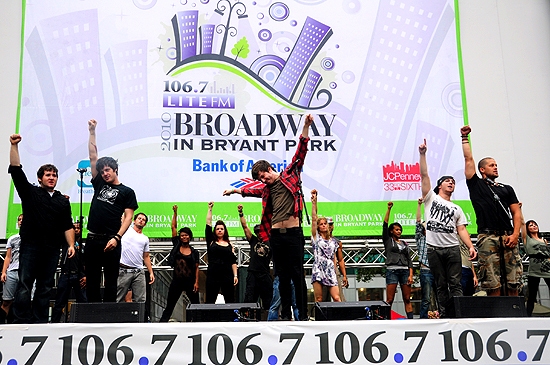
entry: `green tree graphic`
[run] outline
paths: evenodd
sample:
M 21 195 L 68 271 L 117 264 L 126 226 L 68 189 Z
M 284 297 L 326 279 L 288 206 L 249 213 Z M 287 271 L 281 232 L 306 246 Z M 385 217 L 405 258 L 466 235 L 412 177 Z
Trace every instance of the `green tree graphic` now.
M 241 58 L 247 58 L 248 55 L 250 50 L 248 42 L 245 36 L 237 42 L 233 48 L 232 47 L 231 53 L 236 56 L 235 59 L 236 61 L 239 56 L 241 56 Z

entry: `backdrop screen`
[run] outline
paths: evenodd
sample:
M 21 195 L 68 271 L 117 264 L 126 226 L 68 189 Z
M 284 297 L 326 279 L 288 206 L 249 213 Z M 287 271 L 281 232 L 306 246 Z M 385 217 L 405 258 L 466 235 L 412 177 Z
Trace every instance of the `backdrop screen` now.
M 86 1 L 60 0 L 53 2 L 24 3 L 20 105 L 17 129 L 24 138 L 20 144 L 21 160 L 30 181 L 36 181 L 35 171 L 44 163 L 53 163 L 60 169 L 57 189 L 71 197 L 74 219 L 78 218 L 81 193 L 85 218 L 93 192 L 89 167 L 81 182 L 77 168 L 88 168 L 88 119 L 96 119 L 99 155 L 118 158 L 120 181 L 135 190 L 141 210 L 150 216 L 145 233 L 153 237 L 169 237 L 173 204 L 178 204 L 178 227 L 189 226 L 202 236 L 208 201 L 215 201 L 214 218 L 224 219 L 232 235 L 242 234 L 236 206 L 242 202 L 250 225 L 260 222 L 261 200 L 252 198 L 222 197 L 222 190 L 258 183 L 251 179 L 250 168 L 259 159 L 269 160 L 277 171 L 282 171 L 292 159 L 307 113 L 315 116 L 301 181 L 309 213 L 310 189 L 319 190 L 320 215 L 333 217 L 337 235 L 354 236 L 379 235 L 387 200 L 395 201 L 391 219 L 402 223 L 406 233 L 413 233 L 417 198 L 421 197 L 417 146 L 427 138 L 429 171 L 433 184 L 440 175 L 454 175 L 458 185 L 454 197 L 464 208 L 473 227 L 474 220 L 465 185 L 459 129 L 464 123 L 455 5 L 453 1 L 413 0 L 358 1 L 298 0 L 289 1 L 185 0 L 178 1 L 136 0 Z M 8 219 L 8 235 L 16 232 L 15 220 L 21 209 L 18 195 L 12 188 Z

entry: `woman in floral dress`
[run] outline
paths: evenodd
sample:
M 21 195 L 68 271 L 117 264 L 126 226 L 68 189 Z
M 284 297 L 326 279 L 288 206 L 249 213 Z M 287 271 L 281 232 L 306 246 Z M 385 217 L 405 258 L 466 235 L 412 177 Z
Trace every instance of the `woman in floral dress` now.
M 335 268 L 336 253 L 338 249 L 338 241 L 330 235 L 327 218 L 317 216 L 317 192 L 315 189 L 311 191 L 312 211 L 312 222 L 311 226 L 312 236 L 311 242 L 314 254 L 314 261 L 312 271 L 312 283 L 314 291 L 315 301 L 318 302 L 322 301 L 323 295 L 323 286 L 327 286 L 333 301 L 339 302 L 340 300 L 338 285 Z

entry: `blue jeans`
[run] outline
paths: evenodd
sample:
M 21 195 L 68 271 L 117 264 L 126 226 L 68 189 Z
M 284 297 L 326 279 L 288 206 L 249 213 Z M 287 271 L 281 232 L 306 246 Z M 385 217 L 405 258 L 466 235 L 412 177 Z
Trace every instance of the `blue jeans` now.
M 273 295 L 267 318 L 268 321 L 274 321 L 279 319 L 279 308 L 281 304 L 281 300 L 279 290 L 279 277 L 275 276 L 273 283 Z M 291 281 L 291 293 L 292 291 L 291 299 L 291 303 L 295 320 L 298 320 L 299 316 L 298 308 L 296 306 L 296 299 L 294 285 Z
M 421 268 L 420 273 L 421 296 L 422 295 L 420 310 L 420 318 L 428 318 L 428 312 L 431 301 L 431 295 L 432 289 L 435 285 L 434 276 L 430 270 L 425 268 Z
M 55 281 L 54 277 L 60 255 L 60 251 L 59 247 L 46 246 L 40 243 L 22 243 L 20 247 L 19 258 L 19 281 L 13 305 L 13 311 L 15 319 L 14 323 L 48 323 L 50 293 L 54 285 Z M 36 280 L 36 289 L 31 304 L 31 293 Z
M 81 288 L 80 283 L 80 279 L 83 277 L 78 273 L 62 273 L 59 277 L 58 281 L 56 299 L 52 314 L 51 323 L 57 323 L 61 321 L 62 311 L 67 305 L 71 289 L 74 291 L 75 297 L 77 303 L 83 303 L 87 302 L 86 293 L 85 288 Z

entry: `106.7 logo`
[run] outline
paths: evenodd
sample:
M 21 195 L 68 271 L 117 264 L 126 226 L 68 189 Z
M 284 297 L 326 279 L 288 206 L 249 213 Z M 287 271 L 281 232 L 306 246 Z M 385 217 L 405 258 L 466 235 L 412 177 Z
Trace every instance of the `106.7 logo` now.
M 450 330 L 430 334 L 430 331 L 403 331 L 403 342 L 398 341 L 393 331 L 377 331 L 363 339 L 353 332 L 345 331 L 335 334 L 327 332 L 315 333 L 291 332 L 278 334 L 278 341 L 272 341 L 272 336 L 254 332 L 243 337 L 217 333 L 210 335 L 201 333 L 186 336 L 187 346 L 174 346 L 179 334 L 154 334 L 144 342 L 147 336 L 126 334 L 106 342 L 100 335 L 88 334 L 77 340 L 73 335 L 58 337 L 61 342 L 61 353 L 57 355 L 61 365 L 75 364 L 96 365 L 104 363 L 119 365 L 137 364 L 141 365 L 173 363 L 195 365 L 213 364 L 217 365 L 238 364 L 248 365 L 263 364 L 304 364 L 304 352 L 308 363 L 322 364 L 385 363 L 416 363 L 420 360 L 424 362 L 463 362 L 474 363 L 483 359 L 500 363 L 509 360 L 515 354 L 519 361 L 541 362 L 550 330 L 527 330 L 525 340 L 539 338 L 534 352 L 530 354 L 522 350 L 514 350 L 511 343 L 505 339 L 511 336 L 507 329 L 496 330 L 485 339 L 474 329 L 466 329 L 457 335 Z M 10 358 L 7 365 L 45 363 L 40 359 L 49 358 L 48 364 L 57 363 L 53 345 L 48 336 L 22 336 L 20 347 L 36 346 L 31 354 L 24 355 L 25 359 Z M 11 348 L 3 350 L 15 351 L 20 356 L 23 350 Z M 514 344 L 522 346 L 519 338 L 515 337 Z M 5 360 L 0 352 L 0 365 Z M 424 346 L 429 336 L 429 346 Z M 400 350 L 391 351 L 392 346 Z M 385 323 L 376 321 L 381 325 Z

